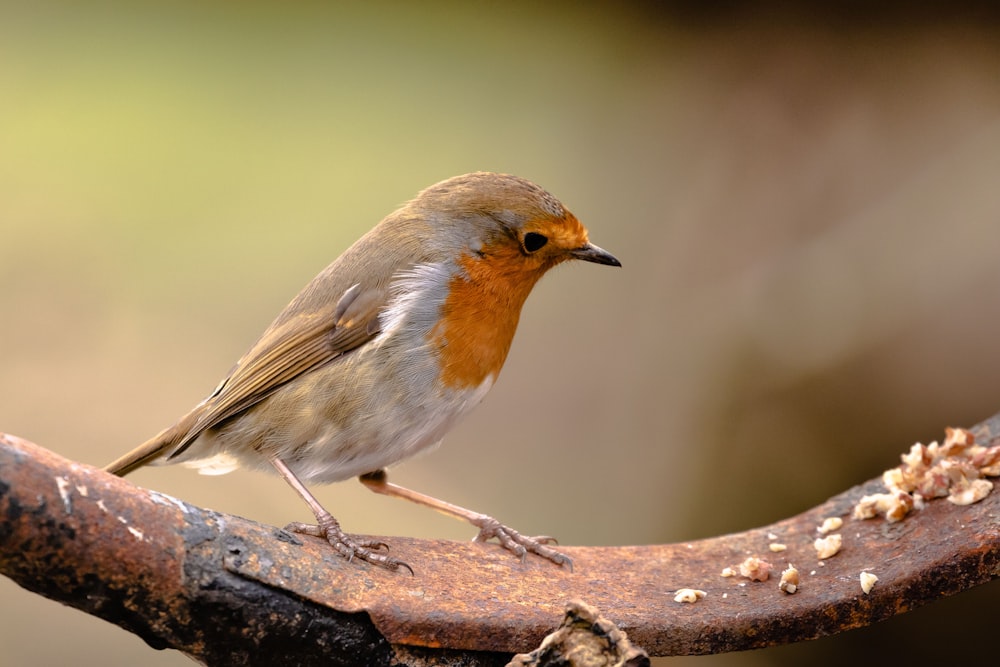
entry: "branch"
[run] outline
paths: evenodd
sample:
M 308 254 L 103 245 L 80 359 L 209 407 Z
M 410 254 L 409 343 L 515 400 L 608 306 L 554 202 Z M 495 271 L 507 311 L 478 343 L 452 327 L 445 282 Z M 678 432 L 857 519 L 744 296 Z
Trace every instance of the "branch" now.
M 620 547 L 563 547 L 576 563 L 573 573 L 533 557 L 522 563 L 494 545 L 394 537 L 393 554 L 414 567 L 416 576 L 343 560 L 319 540 L 291 535 L 280 529 L 205 510 L 60 457 L 16 437 L 0 435 L 0 571 L 24 587 L 122 626 L 157 648 L 174 647 L 208 664 L 262 664 L 293 660 L 303 664 L 357 664 L 360 655 L 368 663 L 501 665 L 514 653 L 528 651 L 559 623 L 568 600 L 579 598 L 594 606 L 652 655 L 706 654 L 749 649 L 806 640 L 866 625 L 996 578 L 1000 570 L 1000 491 L 973 505 L 957 506 L 939 499 L 899 523 L 850 520 L 851 509 L 862 495 L 882 491 L 881 478 L 859 485 L 796 517 L 742 533 L 680 544 Z M 794 595 L 780 593 L 774 580 L 762 583 L 719 576 L 722 569 L 750 555 L 802 567 L 801 585 Z M 820 565 L 813 547 L 817 526 L 830 516 L 845 517 L 843 550 Z M 972 429 L 981 445 L 1000 443 L 1000 414 Z M 695 604 L 677 604 L 674 591 L 687 587 L 704 590 L 708 597 Z M 864 569 L 880 579 L 869 594 L 862 593 L 858 579 Z M 770 533 L 788 548 L 782 553 L 769 553 Z

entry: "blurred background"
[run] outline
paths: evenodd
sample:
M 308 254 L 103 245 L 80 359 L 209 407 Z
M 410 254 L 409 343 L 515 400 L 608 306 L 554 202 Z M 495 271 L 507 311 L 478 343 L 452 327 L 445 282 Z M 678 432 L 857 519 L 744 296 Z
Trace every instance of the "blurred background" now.
M 572 264 L 547 275 L 530 298 L 504 374 L 486 402 L 434 452 L 393 469 L 395 481 L 494 515 L 526 533 L 556 533 L 564 544 L 613 545 L 689 540 L 755 527 L 798 513 L 893 465 L 912 442 L 940 439 L 945 425 L 970 426 L 1000 410 L 1000 261 L 1000 30 L 993 14 L 959 2 L 944 15 L 909 5 L 872 10 L 867 3 L 837 3 L 838 11 L 763 3 L 512 3 L 376 3 L 351 9 L 315 3 L 174 3 L 169 7 L 49 2 L 0 8 L 0 310 L 0 428 L 80 461 L 102 465 L 168 424 L 207 394 L 294 293 L 363 232 L 426 185 L 473 169 L 513 172 L 546 186 L 588 225 L 593 240 L 623 259 L 623 270 Z M 996 582 L 869 628 L 814 642 L 742 654 L 661 660 L 658 664 L 746 665 L 841 664 L 846 660 L 959 661 L 987 652 L 1000 591 Z M 0 664 L 188 665 L 182 654 L 156 651 L 111 625 L 31 594 L 0 579 Z M 140 470 L 131 480 L 199 505 L 273 524 L 310 518 L 304 504 L 276 477 L 240 472 L 214 479 L 173 467 Z M 314 489 L 349 531 L 470 539 L 468 526 L 345 483 Z

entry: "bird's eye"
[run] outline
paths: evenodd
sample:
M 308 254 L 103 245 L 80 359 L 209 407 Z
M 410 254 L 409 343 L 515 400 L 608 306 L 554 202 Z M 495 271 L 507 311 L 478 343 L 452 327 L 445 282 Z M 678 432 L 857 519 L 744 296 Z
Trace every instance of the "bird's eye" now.
M 546 245 L 548 241 L 547 237 L 541 234 L 533 232 L 527 232 L 523 238 L 523 244 L 524 250 L 528 253 L 532 253 L 540 249 Z

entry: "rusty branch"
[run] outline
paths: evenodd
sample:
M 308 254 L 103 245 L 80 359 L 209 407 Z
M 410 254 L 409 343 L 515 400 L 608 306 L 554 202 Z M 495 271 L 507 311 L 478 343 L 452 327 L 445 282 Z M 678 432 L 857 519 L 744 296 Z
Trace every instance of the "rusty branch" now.
M 861 495 L 882 490 L 879 478 L 857 486 L 796 517 L 745 532 L 687 543 L 624 547 L 564 547 L 576 563 L 573 573 L 536 558 L 520 563 L 494 545 L 394 537 L 393 554 L 415 567 L 415 577 L 341 559 L 320 542 L 233 516 L 210 512 L 65 459 L 16 437 L 0 434 L 0 571 L 26 588 L 108 620 L 142 636 L 153 648 L 175 647 L 208 664 L 266 664 L 293 659 L 299 663 L 350 664 L 429 664 L 503 665 L 513 653 L 528 653 L 559 624 L 568 600 L 580 598 L 598 609 L 652 655 L 704 654 L 749 649 L 815 638 L 863 626 L 996 578 L 1000 569 L 1000 491 L 967 507 L 936 500 L 901 523 L 850 520 L 850 509 Z M 795 563 L 801 572 L 801 587 L 793 596 L 779 592 L 775 579 L 761 583 L 719 576 L 723 567 L 737 563 L 754 554 L 778 564 Z M 830 515 L 845 518 L 843 551 L 819 565 L 813 547 L 817 526 Z M 973 429 L 980 444 L 1000 442 L 1000 414 Z M 704 590 L 708 597 L 693 605 L 674 602 L 675 590 L 686 587 Z M 879 581 L 867 596 L 858 583 L 862 569 L 875 573 Z M 770 534 L 788 547 L 783 553 L 769 553 Z

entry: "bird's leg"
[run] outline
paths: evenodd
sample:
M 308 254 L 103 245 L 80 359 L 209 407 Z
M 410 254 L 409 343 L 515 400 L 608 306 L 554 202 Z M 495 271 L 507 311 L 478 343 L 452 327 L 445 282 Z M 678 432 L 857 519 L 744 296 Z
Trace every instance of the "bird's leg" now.
M 330 514 L 287 466 L 284 462 L 274 457 L 271 462 L 281 476 L 302 498 L 309 506 L 318 521 L 316 525 L 294 522 L 287 525 L 284 529 L 297 533 L 323 538 L 349 561 L 357 558 L 386 568 L 394 571 L 404 567 L 413 574 L 412 568 L 406 563 L 379 552 L 389 547 L 384 543 L 376 540 L 361 539 L 343 532 L 337 519 Z
M 527 537 L 489 516 L 438 499 L 389 482 L 385 470 L 379 470 L 359 476 L 359 481 L 372 491 L 387 496 L 405 499 L 436 510 L 442 513 L 468 522 L 480 530 L 473 541 L 486 541 L 495 537 L 503 547 L 517 555 L 524 560 L 528 551 L 572 570 L 572 560 L 567 556 L 547 546 L 556 542 L 555 538 L 549 536 Z

